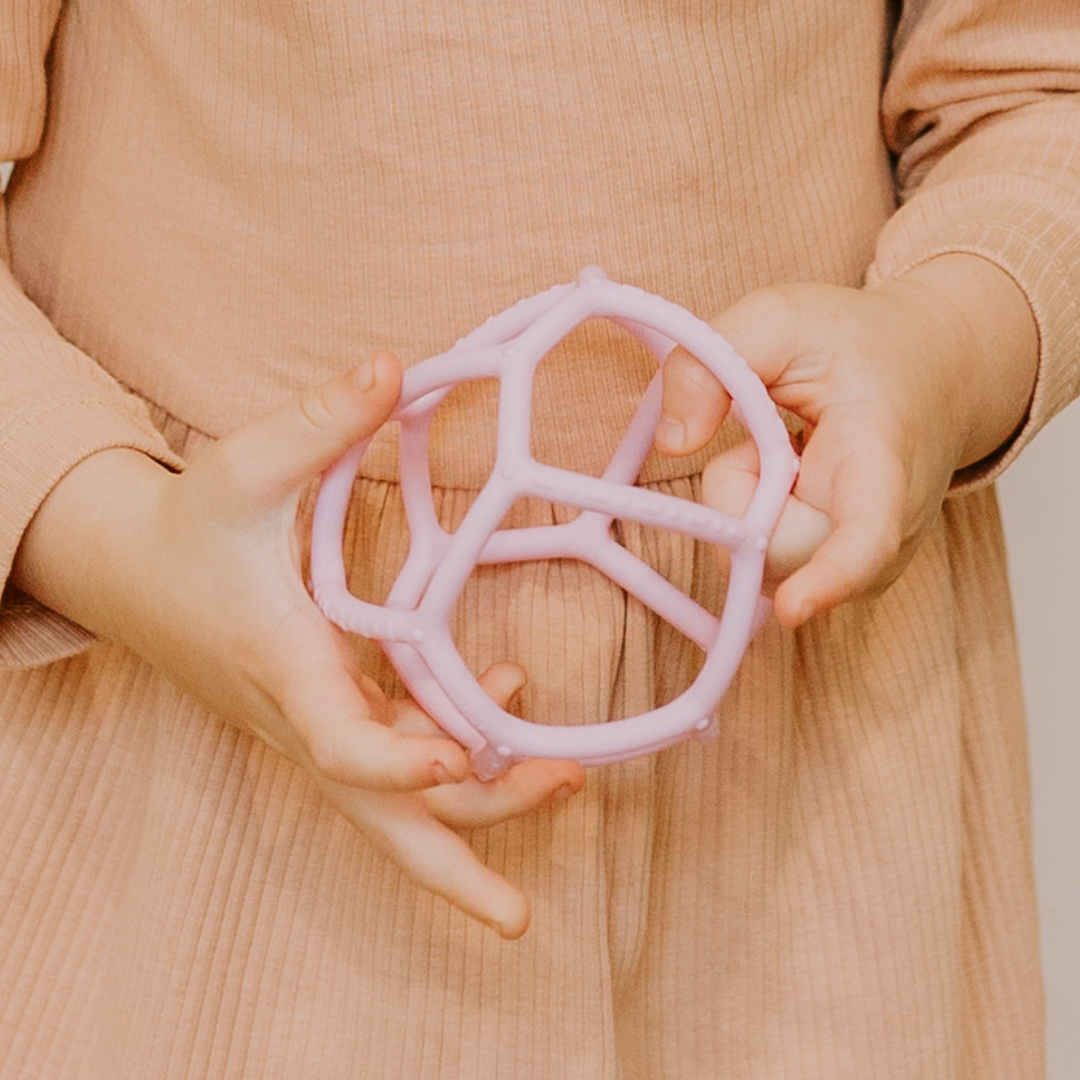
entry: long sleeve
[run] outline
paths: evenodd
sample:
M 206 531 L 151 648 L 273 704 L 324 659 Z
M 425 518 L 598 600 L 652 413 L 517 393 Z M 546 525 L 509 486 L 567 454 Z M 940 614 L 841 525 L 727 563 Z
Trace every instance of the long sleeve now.
M 471 835 L 483 860 L 534 898 L 534 926 L 508 947 L 408 881 L 279 754 L 203 709 L 129 651 L 102 642 L 74 660 L 0 675 L 0 1075 L 283 1078 L 406 1075 L 418 1080 L 723 1076 L 1034 1080 L 1041 1076 L 1042 1008 L 1022 701 L 997 506 L 987 488 L 949 501 L 906 572 L 888 591 L 789 632 L 772 623 L 754 640 L 724 701 L 718 739 L 596 772 L 575 800 Z M 873 282 L 942 250 L 976 250 L 1015 273 L 1039 314 L 1044 360 L 1031 430 L 1071 394 L 1070 295 L 1076 292 L 1075 115 L 1064 94 L 1077 55 L 1075 0 L 949 0 L 908 7 L 891 55 L 893 0 L 711 2 L 335 0 L 178 4 L 169 0 L 63 0 L 0 0 L 0 154 L 20 159 L 6 202 L 11 277 L 0 286 L 0 324 L 12 342 L 0 367 L 2 559 L 53 479 L 94 446 L 120 441 L 165 454 L 130 389 L 184 455 L 382 346 L 419 362 L 513 301 L 597 266 L 709 317 L 758 287 L 797 280 L 860 286 L 881 236 Z M 478 568 L 452 614 L 463 661 L 474 671 L 507 657 L 528 670 L 522 713 L 548 723 L 600 723 L 672 702 L 701 664 L 682 634 L 585 564 L 560 560 Z M 655 365 L 633 345 L 583 326 L 537 381 L 533 452 L 545 463 L 599 472 Z M 493 397 L 484 385 L 450 400 L 430 441 L 439 520 L 459 522 L 491 470 Z M 382 596 L 409 543 L 398 476 L 378 460 L 358 477 L 343 552 L 358 594 Z M 711 553 L 677 533 L 629 524 L 620 533 L 644 561 L 717 610 L 725 590 Z M 8 596 L 0 649 L 32 662 L 79 640 L 46 635 L 44 614 L 17 610 Z M 670 459 L 643 482 L 672 496 L 700 491 L 699 460 Z M 562 511 L 528 498 L 511 509 L 515 523 L 561 521 Z M 372 675 L 391 691 L 388 668 L 358 642 Z M 1038 18 L 1049 28 L 1041 42 L 1019 32 Z
M 174 467 L 180 466 L 152 424 L 144 407 L 83 353 L 62 338 L 25 295 L 10 271 L 10 253 L 3 203 L 0 198 L 0 401 L 0 582 L 6 583 L 23 531 L 52 486 L 79 461 L 101 449 L 116 446 L 134 447 Z M 30 156 L 38 144 L 46 117 L 46 58 L 60 3 L 7 0 L 0 8 L 0 161 L 16 160 Z M 86 633 L 8 587 L 0 611 L 0 667 L 40 663 L 77 651 L 87 640 Z
M 1080 378 L 1080 9 L 1070 0 L 920 0 L 905 5 L 894 43 L 894 57 L 883 99 L 883 130 L 896 159 L 901 207 L 882 232 L 868 281 L 878 284 L 939 253 L 968 252 L 987 258 L 1007 271 L 1024 291 L 1036 317 L 1040 338 L 1040 370 L 1028 418 L 1020 433 L 1000 452 L 960 476 L 953 490 L 966 491 L 1000 474 L 1037 432 L 1076 395 Z

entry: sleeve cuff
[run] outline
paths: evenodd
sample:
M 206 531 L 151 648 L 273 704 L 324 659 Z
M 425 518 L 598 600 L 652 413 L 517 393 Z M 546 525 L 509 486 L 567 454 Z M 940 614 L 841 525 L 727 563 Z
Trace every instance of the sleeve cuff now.
M 9 466 L 0 475 L 0 499 L 5 511 L 0 523 L 0 581 L 6 583 L 20 540 L 35 512 L 55 484 L 80 461 L 103 449 L 122 447 L 142 451 L 170 469 L 182 469 L 183 461 L 171 451 L 149 419 L 141 403 L 131 395 L 117 394 L 106 397 L 41 396 L 19 408 L 0 430 L 0 458 L 10 463 L 25 462 L 27 467 Z M 0 669 L 36 666 L 75 655 L 94 640 L 90 633 L 9 586 L 0 601 Z M 81 538 L 73 535 L 71 544 L 80 544 Z
M 870 288 L 898 277 L 915 266 L 943 254 L 966 253 L 984 257 L 1008 273 L 1025 293 L 1036 319 L 1040 342 L 1039 372 L 1027 419 L 1013 438 L 986 459 L 955 474 L 950 494 L 962 494 L 992 482 L 1015 458 L 1045 424 L 1074 398 L 1080 378 L 1080 282 L 1075 268 L 1080 266 L 1080 240 L 1070 223 L 1080 218 L 1076 196 L 1041 180 L 1005 175 L 992 175 L 950 181 L 922 191 L 890 220 L 880 237 L 876 259 L 868 273 L 867 284 Z M 1059 212 L 1063 204 L 1073 203 L 1067 215 Z

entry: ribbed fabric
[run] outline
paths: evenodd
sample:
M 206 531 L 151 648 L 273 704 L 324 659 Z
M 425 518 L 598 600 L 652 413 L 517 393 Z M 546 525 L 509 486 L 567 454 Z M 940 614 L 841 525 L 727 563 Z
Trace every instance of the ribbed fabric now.
M 572 278 L 590 262 L 709 316 L 752 287 L 787 279 L 876 284 L 940 252 L 971 251 L 1004 267 L 1027 293 L 1040 326 L 1041 370 L 1030 419 L 1017 440 L 964 477 L 906 574 L 879 600 L 848 606 L 794 634 L 766 626 L 723 705 L 720 738 L 592 773 L 586 791 L 565 805 L 473 836 L 478 852 L 534 898 L 533 926 L 509 945 L 416 888 L 325 805 L 305 777 L 270 750 L 220 723 L 134 658 L 8 590 L 0 612 L 0 1078 L 186 1078 L 664 1080 L 1036 1080 L 1042 1074 L 1042 1023 L 1024 723 L 993 477 L 1077 390 L 1080 298 L 1080 24 L 1073 1 L 925 0 L 905 4 L 894 43 L 885 2 L 453 3 L 190 4 L 9 1 L 0 6 L 0 158 L 20 158 L 7 198 L 0 304 L 0 565 L 5 576 L 33 511 L 65 470 L 103 446 L 133 446 L 178 469 L 206 443 L 383 344 L 415 363 L 521 296 Z M 530 670 L 521 710 L 548 723 L 588 723 L 645 710 L 687 685 L 698 657 L 669 627 L 587 567 L 560 562 L 479 571 L 456 613 L 463 654 L 475 668 L 509 657 Z M 534 443 L 541 459 L 598 470 L 652 367 L 620 333 L 588 325 L 543 366 Z M 368 455 L 346 534 L 356 589 L 384 593 L 407 544 L 389 435 Z M 433 464 L 440 514 L 458 521 L 488 469 L 494 398 L 482 385 L 456 394 L 437 419 Z M 724 591 L 709 554 L 680 538 L 626 526 L 625 544 L 713 607 Z M 702 455 L 689 462 L 649 461 L 643 481 L 686 496 L 697 492 Z M 562 509 L 527 502 L 517 523 L 548 521 Z M 360 642 L 371 671 L 392 688 L 388 664 Z

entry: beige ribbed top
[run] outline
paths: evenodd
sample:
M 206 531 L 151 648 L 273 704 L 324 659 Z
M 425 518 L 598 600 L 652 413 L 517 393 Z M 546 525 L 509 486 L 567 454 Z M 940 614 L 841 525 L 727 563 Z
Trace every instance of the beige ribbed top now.
M 56 13 L 14 0 L 3 8 L 0 158 L 21 158 L 9 196 L 8 236 L 15 279 L 76 351 L 65 346 L 9 282 L 0 292 L 2 325 L 15 342 L 1 373 L 0 441 L 23 467 L 3 476 L 2 567 L 47 487 L 91 447 L 120 442 L 151 448 L 146 431 L 92 363 L 188 426 L 215 437 L 381 345 L 413 362 L 442 349 L 490 314 L 593 263 L 709 317 L 751 287 L 782 280 L 862 281 L 877 243 L 876 279 L 942 250 L 976 250 L 1006 266 L 1033 299 L 1043 339 L 1043 371 L 1029 435 L 1072 396 L 1077 376 L 1075 133 L 1075 14 L 1066 0 L 1032 10 L 971 2 L 907 4 L 883 121 L 904 185 L 924 180 L 919 196 L 878 236 L 894 205 L 877 92 L 889 46 L 883 4 L 661 4 L 518 5 L 498 13 L 473 4 L 353 5 L 258 4 L 232 18 L 226 9 L 201 18 L 155 3 L 130 3 L 101 12 L 74 2 Z M 587 336 L 544 379 L 537 450 L 545 459 L 600 464 L 650 363 Z M 439 443 L 436 481 L 477 484 L 488 458 L 477 424 L 490 425 L 491 394 L 473 387 Z M 374 475 L 392 475 L 392 454 L 379 453 L 366 466 Z M 701 463 L 653 463 L 650 475 Z M 45 59 L 52 56 L 46 124 Z
M 0 159 L 18 159 L 7 200 L 0 302 L 0 569 L 6 574 L 24 528 L 52 484 L 85 455 L 108 445 L 136 446 L 169 463 L 385 344 L 411 363 L 439 350 L 513 300 L 574 277 L 588 263 L 710 316 L 750 288 L 777 281 L 878 282 L 940 252 L 974 251 L 1006 268 L 1026 291 L 1040 324 L 1042 369 L 1029 422 L 1013 446 L 970 478 L 976 494 L 953 500 L 943 525 L 893 598 L 790 637 L 770 636 L 749 663 L 760 689 L 734 692 L 757 715 L 847 717 L 876 749 L 847 758 L 811 738 L 799 756 L 780 737 L 759 806 L 798 808 L 782 828 L 763 810 L 762 838 L 801 853 L 765 900 L 728 900 L 727 915 L 767 908 L 776 918 L 716 980 L 741 988 L 741 1008 L 777 1020 L 758 1040 L 742 1011 L 725 1052 L 726 1076 L 1027 1076 L 1036 1003 L 1012 1012 L 1001 979 L 1034 1001 L 1023 741 L 992 496 L 980 487 L 1077 391 L 1080 352 L 1080 15 L 1073 0 L 918 0 L 893 27 L 885 0 L 491 2 L 260 0 L 196 5 L 5 0 L 0 7 Z M 157 912 L 138 940 L 176 931 L 176 951 L 218 926 L 213 962 L 174 960 L 188 991 L 136 978 L 113 950 L 109 977 L 128 1011 L 91 1037 L 88 1001 L 105 993 L 89 972 L 106 939 L 67 910 L 48 915 L 46 889 L 73 890 L 95 911 L 90 862 L 23 877 L 0 901 L 15 922 L 17 995 L 0 1025 L 16 1075 L 123 1076 L 246 1075 L 219 1017 L 241 979 L 227 1025 L 261 1075 L 345 1076 L 359 1052 L 342 1013 L 309 1014 L 305 986 L 319 1000 L 320 969 L 347 1000 L 366 964 L 416 965 L 428 908 L 366 955 L 337 948 L 341 909 L 312 930 L 315 894 L 381 912 L 402 886 L 382 870 L 362 873 L 354 844 L 266 750 L 239 749 L 129 657 L 102 659 L 102 645 L 83 658 L 7 677 L 1 724 L 17 749 L 0 761 L 44 784 L 96 763 L 94 800 L 132 776 L 154 777 L 167 744 L 220 795 L 211 814 L 168 765 L 143 834 L 124 834 L 139 865 L 120 871 L 114 847 L 101 865 L 148 890 Z M 934 782 L 958 852 L 996 853 L 925 918 L 953 931 L 954 948 L 904 922 L 883 955 L 861 945 L 818 985 L 814 943 L 847 940 L 845 911 L 874 918 L 844 882 L 873 879 L 881 867 L 850 852 L 935 848 L 917 785 L 875 798 L 906 753 L 872 741 L 876 708 L 918 713 L 928 759 L 956 766 Z M 364 1030 L 374 1046 L 398 1011 L 439 1015 L 445 1043 L 413 1031 L 361 1076 L 465 1075 L 476 1039 L 479 1076 L 523 1076 L 547 1051 L 492 1063 L 489 1041 L 533 1010 L 504 967 L 503 1020 L 486 1004 L 466 1038 L 459 998 L 483 946 L 458 927 L 454 947 L 424 945 L 426 980 L 401 990 Z M 543 367 L 537 455 L 589 469 L 602 463 L 651 366 L 621 339 L 590 327 Z M 617 1009 L 575 1034 L 569 1076 L 714 1076 L 687 1064 L 704 1036 L 660 1035 L 635 1057 L 612 1048 L 637 1043 Z M 649 951 L 644 910 L 622 900 L 590 925 L 623 959 L 569 956 L 612 977 L 616 1002 L 635 999 L 626 956 L 651 956 L 650 1008 L 659 1016 L 686 973 L 663 975 L 667 947 Z M 487 387 L 472 387 L 439 420 L 434 478 L 448 488 L 473 487 L 483 479 L 493 403 Z M 40 664 L 85 645 L 85 636 L 11 592 L 0 615 L 0 659 L 16 666 Z M 923 1070 L 938 1050 L 912 1052 L 904 982 L 919 986 L 899 940 L 933 961 L 936 1001 L 966 1001 L 926 1045 L 951 1047 L 940 1072 Z M 169 732 L 101 745 L 58 717 L 93 717 L 100 697 L 110 717 L 157 716 Z M 9 769 L 11 847 L 26 854 L 29 836 L 68 836 Z M 509 834 L 570 866 L 582 835 L 610 836 L 587 809 L 568 841 L 564 819 Z M 217 878 L 178 854 L 193 820 L 221 840 Z M 140 994 L 154 1004 L 161 1059 L 144 1073 L 135 1035 Z M 957 649 L 944 658 L 920 611 L 952 597 L 942 633 Z M 71 1025 L 25 988 L 33 970 L 54 981 Z M 271 834 L 308 847 L 310 862 L 283 875 Z M 790 999 L 746 973 L 780 958 Z M 384 440 L 364 465 L 373 480 L 393 480 L 393 456 Z M 548 988 L 572 1013 L 600 993 L 590 982 L 563 990 Z M 702 464 L 651 461 L 645 480 L 677 480 Z M 813 1047 L 849 1008 L 859 1036 Z M 713 897 L 752 864 L 739 859 L 715 866 Z M 1004 784 L 1013 794 L 1000 822 L 978 810 Z M 268 927 L 309 943 L 274 955 Z M 160 915 L 186 887 L 204 907 Z M 83 1037 L 102 1052 L 81 1072 L 74 1044 Z M 851 812 L 816 830 L 840 790 Z M 682 829 L 654 808 L 645 815 L 662 837 Z M 276 1071 L 303 1047 L 312 1071 Z M 880 1000 L 865 986 L 887 969 L 891 988 Z M 231 902 L 212 898 L 214 880 L 232 882 Z M 592 807 L 618 804 L 608 779 Z M 538 1012 L 532 1038 L 552 1050 Z M 999 738 L 987 715 L 1013 717 Z M 758 820 L 745 805 L 729 820 Z

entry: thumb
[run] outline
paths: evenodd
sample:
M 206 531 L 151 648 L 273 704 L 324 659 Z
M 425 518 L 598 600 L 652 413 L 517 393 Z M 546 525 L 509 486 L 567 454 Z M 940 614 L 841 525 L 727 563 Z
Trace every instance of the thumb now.
M 396 355 L 380 350 L 354 370 L 310 388 L 273 411 L 220 441 L 216 448 L 229 465 L 238 490 L 247 491 L 258 502 L 275 503 L 299 491 L 354 444 L 374 434 L 393 412 L 401 389 L 401 367 Z
M 662 409 L 655 433 L 655 445 L 664 453 L 679 456 L 691 453 L 701 448 L 715 435 L 730 408 L 731 400 L 723 385 L 702 362 L 681 346 L 672 351 L 664 362 L 662 377 Z
M 655 439 L 658 449 L 673 456 L 694 453 L 711 440 L 728 414 L 731 403 L 730 397 L 710 368 L 679 346 L 664 362 L 662 408 Z M 790 298 L 782 287 L 770 287 L 747 294 L 709 323 L 723 337 L 769 388 L 777 380 L 797 349 L 797 316 Z

